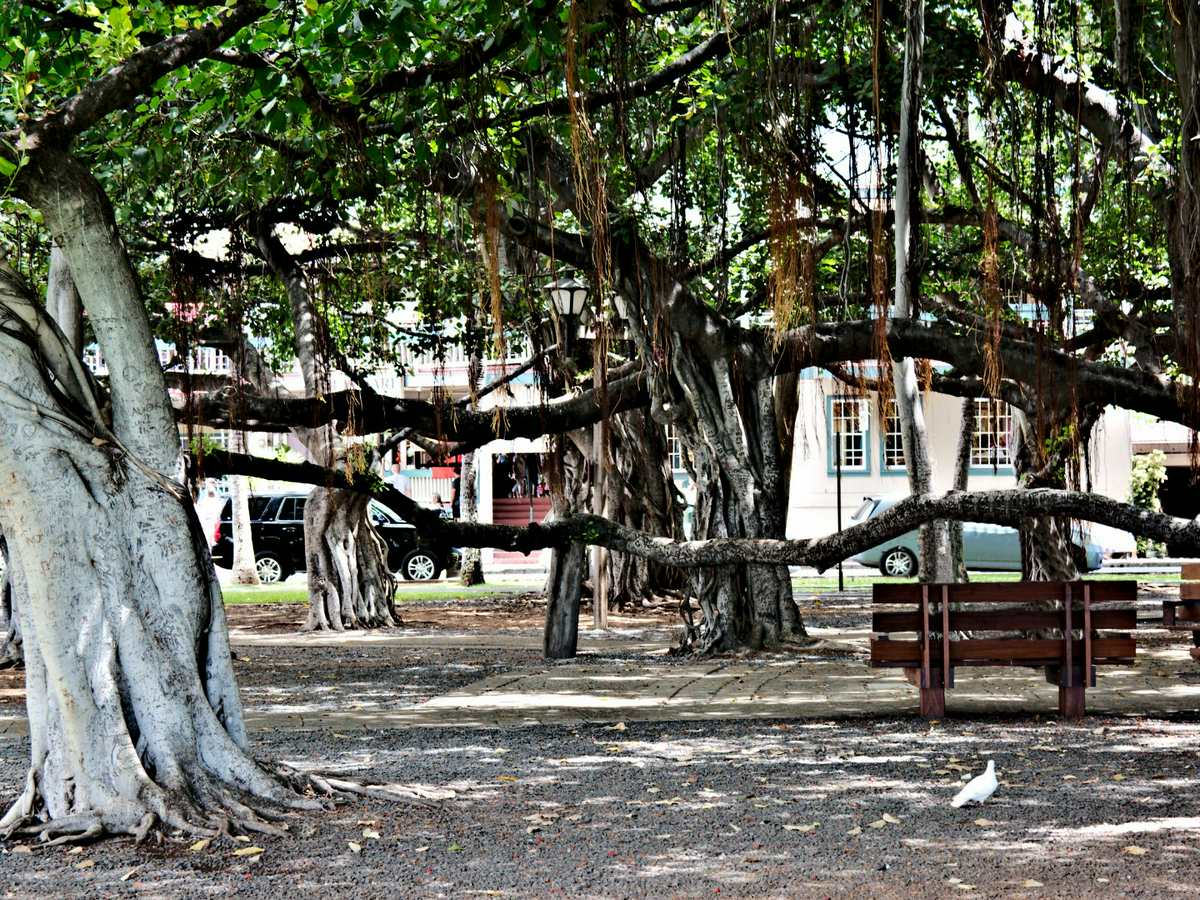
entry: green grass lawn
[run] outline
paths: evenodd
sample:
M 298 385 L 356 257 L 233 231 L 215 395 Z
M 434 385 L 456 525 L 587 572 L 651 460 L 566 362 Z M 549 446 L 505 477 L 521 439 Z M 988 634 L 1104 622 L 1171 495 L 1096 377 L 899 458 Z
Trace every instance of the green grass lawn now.
M 515 585 L 511 583 L 488 584 L 472 587 L 463 587 L 451 582 L 441 582 L 429 587 L 417 586 L 402 586 L 396 593 L 396 603 L 438 600 L 449 600 L 535 590 L 539 587 L 533 584 Z M 246 587 L 229 585 L 223 591 L 226 605 L 252 604 L 307 603 L 307 590 L 303 581 L 279 586 Z M 1085 576 L 1090 580 L 1119 580 L 1132 579 L 1147 583 L 1174 583 L 1180 580 L 1179 573 L 1104 573 Z M 837 589 L 837 576 L 827 574 L 817 577 L 793 578 L 794 589 L 800 592 L 832 591 Z M 846 589 L 867 588 L 876 583 L 900 583 L 915 580 L 856 574 L 845 576 Z M 1014 582 L 1019 580 L 1018 573 L 971 573 L 972 582 Z
M 308 599 L 306 584 L 301 583 L 256 587 L 238 586 L 228 586 L 222 589 L 226 605 L 254 605 L 288 603 L 306 603 Z M 434 600 L 448 600 L 516 592 L 511 585 L 484 585 L 469 587 L 447 584 L 441 588 L 400 588 L 396 594 L 396 603 Z

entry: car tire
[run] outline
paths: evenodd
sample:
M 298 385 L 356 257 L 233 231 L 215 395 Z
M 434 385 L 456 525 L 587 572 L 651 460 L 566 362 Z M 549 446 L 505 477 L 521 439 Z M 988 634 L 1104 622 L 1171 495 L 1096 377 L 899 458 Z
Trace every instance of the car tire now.
M 434 579 L 443 567 L 433 553 L 423 548 L 416 548 L 408 553 L 401 564 L 400 573 L 405 580 L 412 581 L 429 581 Z
M 881 557 L 880 566 L 881 574 L 888 577 L 916 577 L 918 569 L 917 559 L 913 553 L 904 547 L 896 547 L 885 552 Z
M 261 584 L 268 585 L 278 584 L 286 580 L 289 574 L 279 556 L 274 553 L 265 551 L 256 554 L 256 569 Z

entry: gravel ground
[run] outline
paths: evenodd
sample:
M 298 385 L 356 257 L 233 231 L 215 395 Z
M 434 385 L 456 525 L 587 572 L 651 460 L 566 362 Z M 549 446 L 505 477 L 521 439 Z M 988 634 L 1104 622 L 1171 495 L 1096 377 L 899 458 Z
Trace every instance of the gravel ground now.
M 297 732 L 258 736 L 255 749 L 261 756 L 359 777 L 453 790 L 455 797 L 431 804 L 363 802 L 293 820 L 293 838 L 257 840 L 266 851 L 254 861 L 233 856 L 242 845 L 228 840 L 194 853 L 183 839 L 143 851 L 114 840 L 76 852 L 58 848 L 22 853 L 0 850 L 0 885 L 9 897 L 246 896 L 458 897 L 463 896 L 945 896 L 1162 896 L 1175 890 L 1193 895 L 1200 870 L 1200 803 L 1196 796 L 1198 724 L 1140 719 L 1091 720 L 1082 729 L 1048 721 L 1002 720 L 932 726 L 913 720 L 874 721 L 665 723 L 494 731 L 440 729 L 378 732 L 356 737 Z M 981 808 L 955 810 L 948 805 L 962 776 L 982 769 L 986 758 L 996 758 L 1003 784 L 994 799 Z M 0 744 L 0 784 L 16 785 L 21 777 L 28 749 L 21 743 Z
M 932 723 L 919 720 L 699 721 L 488 730 L 422 729 L 355 732 L 284 730 L 252 735 L 257 756 L 374 782 L 396 782 L 454 792 L 451 798 L 429 803 L 363 801 L 292 819 L 290 837 L 242 843 L 224 839 L 194 853 L 182 836 L 143 849 L 116 839 L 80 849 L 0 846 L 0 890 L 8 897 L 310 896 L 315 897 L 712 897 L 1144 896 L 1195 895 L 1200 868 L 1200 718 L 1090 718 L 1082 727 L 1037 718 L 998 718 Z M 238 673 L 249 710 L 324 691 L 331 706 L 414 704 L 492 674 L 544 666 L 534 649 L 290 647 L 239 650 Z M 1003 786 L 985 807 L 955 810 L 948 804 L 962 779 L 982 770 L 988 758 L 995 758 Z M 28 742 L 0 739 L 0 802 L 9 803 L 27 765 Z M 857 615 L 836 600 L 817 609 L 830 619 Z M 615 677 L 626 654 L 589 655 L 589 664 L 612 662 Z M 234 854 L 252 844 L 265 850 L 255 858 Z

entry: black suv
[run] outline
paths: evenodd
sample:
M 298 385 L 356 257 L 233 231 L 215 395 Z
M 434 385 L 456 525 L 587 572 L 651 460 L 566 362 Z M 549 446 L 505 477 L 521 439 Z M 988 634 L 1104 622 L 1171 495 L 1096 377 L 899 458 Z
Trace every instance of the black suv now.
M 277 583 L 306 568 L 304 544 L 304 512 L 307 494 L 276 494 L 272 495 L 253 495 L 248 499 L 257 569 L 261 581 L 266 584 Z M 459 552 L 423 536 L 391 510 L 372 499 L 369 506 L 369 513 L 378 532 L 387 544 L 389 568 L 406 580 L 421 581 L 433 580 L 443 569 L 450 575 L 456 574 L 461 561 Z M 227 500 L 213 535 L 212 556 L 215 564 L 224 568 L 231 568 L 233 552 L 231 514 L 231 500 Z

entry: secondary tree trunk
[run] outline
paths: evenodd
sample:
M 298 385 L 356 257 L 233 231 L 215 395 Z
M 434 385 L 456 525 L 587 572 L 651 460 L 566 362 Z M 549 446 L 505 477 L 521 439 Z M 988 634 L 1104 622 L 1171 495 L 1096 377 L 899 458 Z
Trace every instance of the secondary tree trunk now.
M 610 421 L 609 448 L 613 462 L 606 481 L 606 506 L 610 518 L 624 525 L 651 534 L 682 540 L 683 500 L 675 486 L 669 458 L 665 429 L 640 409 L 613 416 Z M 631 554 L 609 551 L 606 564 L 609 604 L 619 606 L 639 606 L 645 601 L 683 587 L 685 582 L 681 570 L 662 566 Z
M 919 203 L 917 170 L 920 136 L 920 106 L 924 33 L 924 0 L 907 0 L 905 7 L 906 26 L 895 198 L 895 285 L 891 315 L 893 319 L 909 319 L 913 314 L 918 277 L 913 260 L 913 248 L 918 234 L 913 219 Z M 933 463 L 915 362 L 910 356 L 893 362 L 893 382 L 911 493 L 916 494 L 931 492 Z M 953 581 L 955 573 L 951 565 L 951 539 L 948 523 L 940 521 L 927 524 L 920 529 L 920 577 L 922 581 Z
M 230 499 L 231 511 L 231 529 L 233 545 L 232 576 L 235 583 L 246 585 L 259 585 L 260 581 L 257 569 L 250 514 L 248 480 L 245 476 L 235 475 L 230 477 L 231 483 Z M 231 449 L 235 452 L 245 453 L 245 433 L 239 429 L 234 429 Z
M 555 547 L 551 553 L 550 568 L 546 586 L 547 606 L 543 647 L 545 657 L 549 659 L 573 658 L 576 654 L 582 587 L 587 569 L 586 545 L 573 543 L 565 548 Z M 590 437 L 583 431 L 567 435 L 560 435 L 554 450 L 547 458 L 547 470 L 553 514 L 557 519 L 584 510 L 589 492 L 586 476 Z
M 1027 519 L 1019 531 L 1021 548 L 1023 581 L 1073 581 L 1079 577 L 1070 519 L 1048 516 Z M 1014 408 L 1013 415 L 1016 446 L 1013 458 L 1014 470 L 1019 484 L 1025 488 L 1065 488 L 1070 442 L 1062 442 L 1053 450 L 1054 458 L 1048 458 L 1036 427 L 1022 411 Z M 1057 430 L 1050 424 L 1051 434 Z
M 968 488 L 971 453 L 976 425 L 976 411 L 974 398 L 965 398 L 962 403 L 960 431 L 955 463 L 953 490 L 965 492 Z M 956 520 L 949 523 L 950 550 L 951 554 L 950 567 L 956 582 L 966 583 L 969 579 L 964 557 L 962 522 Z
M 17 608 L 13 588 L 13 561 L 10 557 L 5 537 L 0 533 L 0 669 L 23 666 L 24 661 L 21 647 L 22 640 Z
M 22 611 L 31 761 L 24 789 L 0 822 L 0 831 L 95 836 L 104 832 L 144 834 L 157 822 L 193 832 L 239 825 L 272 829 L 266 819 L 287 809 L 317 807 L 250 758 L 233 671 L 219 586 L 187 491 L 183 484 L 179 439 L 141 296 L 103 191 L 90 174 L 64 153 L 42 148 L 35 153 L 16 181 L 19 193 L 41 211 L 53 239 L 62 248 L 110 370 L 111 424 L 106 419 L 67 343 L 26 287 L 0 269 L 0 300 L 10 320 L 0 336 L 0 511 L 0 525 L 13 553 L 13 588 L 27 601 Z M 47 369 L 53 371 L 58 389 L 51 390 Z
M 462 517 L 466 522 L 478 522 L 478 496 L 476 478 L 476 453 L 472 451 L 463 455 L 462 466 L 460 474 L 461 507 Z M 479 548 L 467 548 L 463 553 L 460 581 L 463 586 L 473 586 L 485 583 L 482 565 L 482 555 Z
M 395 583 L 388 565 L 386 544 L 377 533 L 367 513 L 369 507 L 363 496 L 319 487 L 312 490 L 305 508 L 304 528 L 310 611 L 305 630 L 340 630 L 391 626 L 397 623 L 394 604 Z M 297 355 L 308 397 L 328 392 L 329 367 L 322 353 L 323 340 L 328 337 L 302 270 L 280 242 L 269 222 L 259 224 L 258 244 L 276 276 L 283 282 L 291 305 Z M 344 447 L 340 445 L 335 428 L 331 425 L 303 432 L 302 438 L 313 461 L 328 466 L 347 464 Z

